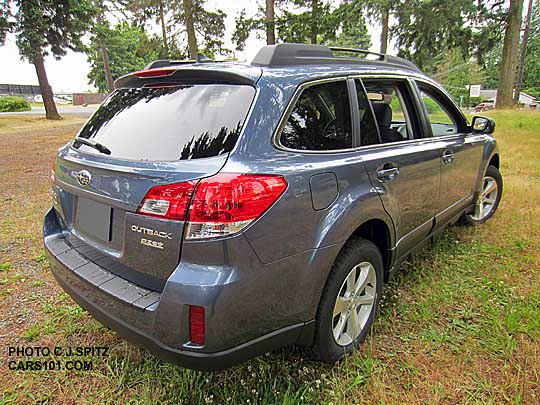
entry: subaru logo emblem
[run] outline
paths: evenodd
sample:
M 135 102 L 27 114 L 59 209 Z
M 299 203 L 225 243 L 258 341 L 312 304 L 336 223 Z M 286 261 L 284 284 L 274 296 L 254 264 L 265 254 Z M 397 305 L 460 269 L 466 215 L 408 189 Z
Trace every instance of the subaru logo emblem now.
M 77 179 L 78 183 L 82 186 L 87 186 L 90 184 L 91 180 L 91 174 L 86 170 L 80 170 L 77 175 Z

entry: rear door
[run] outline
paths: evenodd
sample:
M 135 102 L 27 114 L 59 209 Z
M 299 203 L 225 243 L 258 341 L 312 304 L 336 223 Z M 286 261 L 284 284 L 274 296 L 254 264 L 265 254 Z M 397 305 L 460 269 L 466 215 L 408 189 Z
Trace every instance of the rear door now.
M 393 219 L 396 231 L 397 251 L 398 258 L 409 251 L 415 244 L 427 236 L 431 230 L 436 209 L 436 202 L 439 198 L 440 168 L 440 148 L 429 139 L 423 138 L 423 129 L 414 101 L 412 89 L 407 79 L 381 77 L 355 80 L 361 114 L 372 114 L 366 108 L 366 92 L 369 99 L 368 105 L 373 112 L 379 129 L 381 141 L 368 140 L 364 141 L 363 137 L 369 136 L 368 131 L 361 131 L 363 150 L 362 156 L 373 186 L 373 190 L 379 193 L 385 209 Z
M 428 135 L 439 144 L 442 150 L 441 159 L 441 193 L 437 211 L 439 223 L 444 222 L 471 203 L 481 161 L 484 141 L 483 135 L 471 133 L 470 127 L 460 111 L 444 93 L 434 86 L 422 81 L 416 81 L 422 103 L 423 114 L 426 118 Z
M 60 201 L 55 207 L 60 213 L 66 228 L 66 237 L 81 254 L 110 271 L 138 284 L 158 291 L 179 262 L 184 222 L 137 214 L 137 210 L 148 191 L 155 186 L 189 181 L 216 174 L 225 163 L 229 151 L 234 147 L 255 94 L 255 89 L 247 85 L 219 84 L 175 84 L 171 85 L 119 89 L 109 97 L 83 127 L 76 138 L 60 150 L 56 164 L 56 179 Z M 100 144 L 101 152 L 86 143 Z

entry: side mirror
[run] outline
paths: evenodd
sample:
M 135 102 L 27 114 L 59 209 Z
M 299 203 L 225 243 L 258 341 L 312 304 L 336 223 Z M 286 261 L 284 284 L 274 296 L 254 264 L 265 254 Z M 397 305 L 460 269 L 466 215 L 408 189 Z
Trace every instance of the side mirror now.
M 488 134 L 492 134 L 495 129 L 495 122 L 491 118 L 480 116 L 474 116 L 472 120 L 472 129 L 474 133 Z

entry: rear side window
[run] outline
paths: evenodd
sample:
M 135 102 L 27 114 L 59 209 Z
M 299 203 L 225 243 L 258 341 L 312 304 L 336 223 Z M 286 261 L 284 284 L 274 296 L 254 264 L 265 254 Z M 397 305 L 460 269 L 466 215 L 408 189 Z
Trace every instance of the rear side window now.
M 296 103 L 281 134 L 280 143 L 285 147 L 297 150 L 316 150 L 320 151 L 331 150 L 348 149 L 352 147 L 352 137 L 351 112 L 346 81 L 343 80 L 314 85 L 305 89 Z
M 129 88 L 116 90 L 96 112 L 82 129 L 78 136 L 97 142 L 107 147 L 111 152 L 111 157 L 134 160 L 157 161 L 172 161 L 216 156 L 231 151 L 237 140 L 255 94 L 255 89 L 249 86 L 239 85 L 202 84 L 155 88 Z M 97 153 L 94 149 L 76 142 L 73 146 L 89 153 Z

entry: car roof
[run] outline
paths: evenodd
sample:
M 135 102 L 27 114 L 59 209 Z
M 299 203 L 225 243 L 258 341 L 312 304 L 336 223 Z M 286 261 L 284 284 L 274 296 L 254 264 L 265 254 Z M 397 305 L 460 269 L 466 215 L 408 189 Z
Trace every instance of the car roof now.
M 265 82 L 282 79 L 290 84 L 345 75 L 367 75 L 412 76 L 421 77 L 433 82 L 418 69 L 413 63 L 402 58 L 358 49 L 329 47 L 322 45 L 292 44 L 280 44 L 262 47 L 251 63 L 232 61 L 215 61 L 202 57 L 195 61 L 163 60 L 153 61 L 145 69 L 174 69 L 174 79 L 213 79 L 236 83 L 256 85 L 262 77 Z M 137 86 L 147 80 L 136 78 L 138 71 L 117 80 L 116 87 Z M 338 56 L 336 52 L 344 53 L 348 56 Z M 375 60 L 367 58 L 375 56 Z
M 372 61 L 367 61 L 362 65 L 356 64 L 352 65 L 346 64 L 340 65 L 330 64 L 332 65 L 306 66 L 272 67 L 266 67 L 262 68 L 262 76 L 266 78 L 286 78 L 292 81 L 296 80 L 301 82 L 318 78 L 324 79 L 325 78 L 340 76 L 352 76 L 357 75 L 361 76 L 378 75 L 399 76 L 408 75 L 425 76 L 418 71 L 401 67 L 397 68 L 379 63 L 368 63 Z

